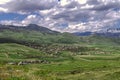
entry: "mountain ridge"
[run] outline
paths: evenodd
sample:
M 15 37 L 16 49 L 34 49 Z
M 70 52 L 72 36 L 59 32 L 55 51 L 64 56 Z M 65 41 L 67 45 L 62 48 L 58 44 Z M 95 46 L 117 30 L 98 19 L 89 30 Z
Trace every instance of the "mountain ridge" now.
M 0 23 L 0 30 L 10 30 L 17 31 L 24 30 L 28 30 L 32 31 L 30 30 L 34 31 L 38 31 L 42 33 L 55 34 L 59 33 L 60 32 L 54 31 L 45 27 L 39 26 L 35 24 L 30 24 L 26 26 L 22 26 L 8 25 L 1 25 Z
M 79 32 L 74 32 L 76 33 L 71 33 L 77 36 L 86 36 L 95 35 L 108 37 L 114 38 L 114 37 L 118 38 L 116 37 L 120 38 L 120 32 L 114 32 L 116 33 L 110 32 L 100 32 L 102 33 L 98 32 L 81 32 L 83 33 Z

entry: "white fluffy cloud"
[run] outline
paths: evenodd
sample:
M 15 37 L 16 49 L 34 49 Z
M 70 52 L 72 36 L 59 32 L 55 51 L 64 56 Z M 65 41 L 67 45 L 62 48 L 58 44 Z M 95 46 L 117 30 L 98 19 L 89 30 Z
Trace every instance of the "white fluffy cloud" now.
M 0 4 L 4 4 L 11 1 L 12 0 L 0 0 Z
M 22 15 L 27 14 L 28 16 L 24 19 L 20 21 L 16 21 L 18 22 L 12 20 L 11 22 L 12 24 L 16 23 L 26 25 L 32 23 L 47 27 L 51 29 L 63 32 L 67 31 L 68 32 L 74 32 L 95 31 L 103 31 L 107 29 L 107 28 L 116 27 L 120 27 L 118 26 L 119 25 L 115 26 L 116 24 L 120 24 L 120 0 L 4 0 L 6 1 L 0 0 L 0 12 L 22 14 Z M 1 21 L 2 23 L 5 21 Z M 6 20 L 5 22 L 7 22 Z M 10 24 L 10 21 L 9 22 Z
M 35 15 L 30 15 L 26 17 L 22 22 L 22 24 L 25 24 L 23 25 L 28 24 L 34 23 L 32 24 L 37 24 L 38 20 L 41 20 Z

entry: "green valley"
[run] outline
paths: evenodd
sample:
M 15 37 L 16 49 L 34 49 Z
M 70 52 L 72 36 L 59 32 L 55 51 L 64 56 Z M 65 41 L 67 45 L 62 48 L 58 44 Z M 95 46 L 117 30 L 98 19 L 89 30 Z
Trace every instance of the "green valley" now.
M 0 80 L 120 80 L 120 46 L 119 41 L 118 43 L 119 38 L 112 38 L 101 36 L 96 35 L 84 36 L 76 36 L 72 34 L 68 33 L 59 33 L 57 32 L 53 34 L 44 32 L 46 33 L 34 30 L 14 29 L 16 30 L 5 29 L 0 32 Z

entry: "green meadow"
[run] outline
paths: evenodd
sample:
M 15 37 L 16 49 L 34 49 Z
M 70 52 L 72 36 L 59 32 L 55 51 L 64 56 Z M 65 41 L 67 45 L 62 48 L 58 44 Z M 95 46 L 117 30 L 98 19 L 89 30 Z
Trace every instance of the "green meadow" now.
M 0 80 L 120 80 L 120 46 L 115 46 L 97 45 L 83 45 L 76 49 L 80 49 L 78 51 L 74 48 L 71 48 L 71 44 L 67 45 L 68 48 L 69 46 L 72 50 L 76 50 L 74 51 L 68 50 L 64 50 L 57 53 L 50 53 L 48 54 L 43 51 L 36 49 L 31 48 L 26 46 L 14 43 L 2 43 L 4 44 L 0 44 Z M 17 64 L 21 61 L 33 61 L 36 60 L 43 60 L 49 63 L 34 63 L 19 65 Z M 52 49 L 56 46 L 60 46 L 59 47 L 66 44 L 57 44 L 49 47 Z M 73 47 L 80 46 L 75 44 L 74 44 Z
M 42 33 L 38 31 L 19 29 L 21 30 L 12 29 L 14 30 L 2 30 L 0 33 L 0 80 L 120 80 L 120 45 L 119 38 L 108 38 L 103 36 L 93 35 L 95 34 L 88 36 L 76 36 L 69 33 L 56 33 L 52 34 L 48 33 Z

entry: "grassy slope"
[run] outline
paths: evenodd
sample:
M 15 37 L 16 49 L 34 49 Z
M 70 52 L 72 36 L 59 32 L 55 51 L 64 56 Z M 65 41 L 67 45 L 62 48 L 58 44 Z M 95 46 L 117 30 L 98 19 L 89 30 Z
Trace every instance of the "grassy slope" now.
M 102 45 L 100 44 L 104 45 L 102 44 L 107 45 L 118 45 L 119 43 L 119 39 L 113 39 L 100 36 L 93 35 L 85 37 L 78 37 L 67 33 L 57 34 L 51 34 L 41 33 L 37 31 L 27 31 L 25 30 L 17 32 L 15 31 L 8 30 L 4 30 L 0 32 L 0 38 L 12 39 L 18 41 L 24 41 L 34 43 L 40 44 L 47 43 L 45 44 L 52 43 L 60 43 L 71 44 L 75 43 L 86 44 L 94 44 L 95 46 L 95 44 L 99 45 L 97 44 Z
M 49 43 L 77 43 L 79 41 L 79 37 L 76 37 L 67 33 L 61 34 L 51 34 L 41 33 L 37 31 L 21 31 L 19 32 L 7 30 L 4 30 L 0 32 L 0 38 L 5 38 L 9 39 L 9 38 L 14 40 L 21 41 L 25 41 L 35 43 L 41 44 L 46 43 L 46 44 Z
M 20 45 L 13 43 L 6 43 L 4 44 L 0 44 L 0 57 L 1 61 L 0 62 L 2 62 L 2 60 L 5 61 L 14 60 L 12 61 L 25 59 L 27 58 L 27 56 L 31 55 L 35 56 L 34 55 L 38 56 L 36 55 L 42 56 L 41 52 L 38 50 L 33 49 L 22 45 Z
M 56 54 L 50 53 L 52 54 L 45 53 L 38 50 L 21 45 L 12 43 L 8 43 L 0 44 L 0 79 L 11 80 L 120 80 L 120 47 L 118 43 L 112 41 L 111 39 L 102 37 L 95 36 L 83 37 L 78 37 L 72 36 L 66 33 L 60 35 L 56 35 L 44 34 L 37 32 L 33 31 L 29 32 L 23 31 L 23 32 L 3 31 L 4 32 L 0 32 L 0 38 L 10 38 L 19 41 L 23 41 L 34 42 L 38 44 L 45 43 L 56 43 L 55 46 L 53 45 L 48 46 L 48 50 L 53 49 L 53 52 L 56 47 L 57 43 L 58 48 L 65 45 L 70 46 L 76 47 L 77 46 L 82 46 L 78 52 L 74 51 L 73 52 L 67 51 L 61 51 L 60 53 Z M 23 61 L 26 60 L 46 60 L 52 62 L 48 64 L 32 64 L 17 66 L 19 65 L 10 65 L 6 63 L 11 62 L 16 62 Z M 58 44 L 61 43 L 63 44 Z M 45 48 L 47 47 L 46 45 Z
M 92 52 L 88 50 L 89 51 L 83 51 L 83 53 L 90 53 L 92 54 L 83 55 L 75 54 L 77 55 L 71 55 L 72 53 L 67 51 L 60 53 L 62 54 L 56 57 L 58 58 L 51 56 L 53 57 L 49 57 L 52 55 L 46 55 L 35 49 L 34 49 L 24 46 L 16 44 L 11 43 L 9 44 L 0 44 L 0 60 L 1 58 L 0 69 L 1 73 L 0 74 L 0 79 L 15 80 L 119 80 L 120 78 L 119 73 L 120 75 L 120 50 L 119 46 L 106 46 L 90 45 L 86 45 L 90 48 L 95 48 Z M 46 64 L 32 64 L 17 66 L 19 65 L 11 65 L 3 63 L 4 61 L 6 62 L 17 61 L 41 59 L 45 59 L 45 56 L 49 61 L 52 61 L 52 63 Z M 27 58 L 25 57 L 29 55 L 39 56 L 37 55 L 44 57 L 44 58 L 31 58 L 27 57 Z M 101 53 L 103 54 L 93 54 L 94 53 Z M 56 59 L 58 59 L 60 60 L 56 62 Z M 104 52 L 106 52 L 106 53 L 102 53 Z M 98 50 L 95 50 L 96 49 Z M 103 52 L 100 52 L 101 51 Z

